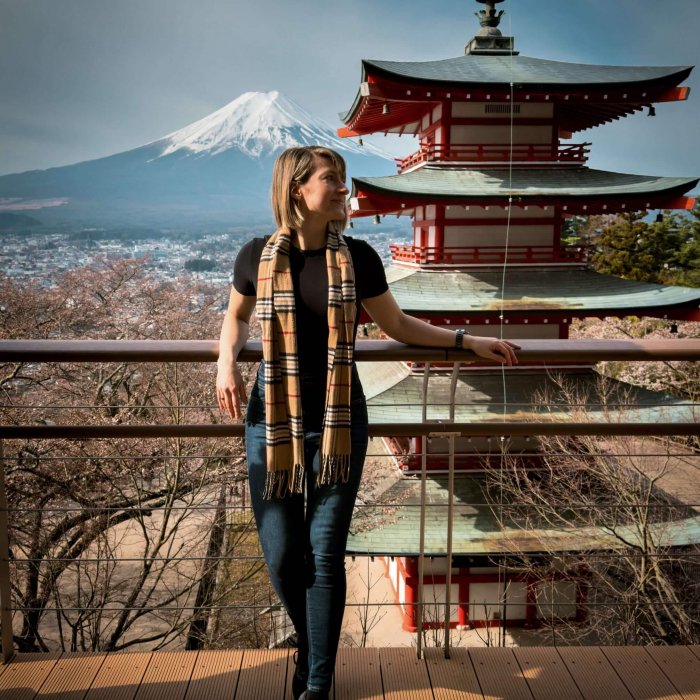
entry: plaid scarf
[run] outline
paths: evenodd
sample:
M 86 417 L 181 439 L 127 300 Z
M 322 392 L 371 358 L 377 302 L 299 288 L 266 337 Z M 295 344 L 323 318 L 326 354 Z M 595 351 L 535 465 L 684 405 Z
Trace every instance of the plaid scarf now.
M 297 343 L 295 298 L 290 266 L 291 232 L 278 230 L 269 239 L 261 255 L 258 273 L 257 312 L 262 328 L 266 414 L 267 475 L 264 498 L 281 497 L 288 493 L 303 493 L 304 449 Z M 319 485 L 348 480 L 350 460 L 350 393 L 356 301 L 354 274 L 350 253 L 343 236 L 329 228 L 327 235 L 326 260 L 328 275 L 328 367 L 325 408 L 320 451 Z

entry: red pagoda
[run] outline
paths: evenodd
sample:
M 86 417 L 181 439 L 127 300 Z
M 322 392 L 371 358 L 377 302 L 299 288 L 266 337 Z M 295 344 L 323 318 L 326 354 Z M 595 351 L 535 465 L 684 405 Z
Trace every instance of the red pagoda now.
M 465 55 L 440 61 L 410 62 L 363 60 L 360 88 L 337 133 L 344 137 L 358 137 L 377 132 L 416 135 L 419 150 L 398 161 L 397 175 L 352 179 L 351 208 L 353 217 L 411 216 L 414 244 L 392 246 L 393 263 L 387 272 L 391 290 L 404 311 L 435 324 L 465 327 L 475 334 L 519 338 L 566 339 L 572 318 L 640 316 L 700 320 L 700 290 L 624 280 L 602 275 L 588 268 L 586 246 L 562 243 L 562 224 L 571 215 L 610 214 L 655 209 L 692 209 L 695 200 L 686 194 L 698 184 L 697 178 L 638 175 L 594 170 L 586 165 L 590 142 L 570 143 L 573 134 L 646 109 L 653 115 L 657 103 L 687 100 L 689 88 L 681 86 L 693 67 L 635 67 L 575 64 L 525 57 L 514 50 L 514 38 L 501 35 L 496 0 L 477 0 L 487 6 L 477 13 L 482 29 L 466 46 Z M 504 550 L 497 529 L 477 541 L 465 515 L 455 536 L 451 599 L 462 601 L 455 607 L 452 625 L 500 624 L 497 606 L 481 605 L 484 600 L 510 599 L 512 624 L 537 624 L 539 592 L 515 573 L 503 577 L 494 562 Z M 506 396 L 500 368 L 473 365 L 461 374 L 457 395 L 457 421 L 532 415 L 531 397 L 548 383 L 546 367 L 521 367 L 508 371 Z M 407 515 L 351 534 L 349 549 L 359 554 L 384 555 L 397 599 L 404 608 L 404 628 L 414 630 L 413 606 L 417 584 L 417 522 Z M 421 420 L 422 382 L 409 365 L 388 363 L 361 368 L 372 421 Z M 479 469 L 485 469 L 484 455 L 499 453 L 489 439 L 457 440 L 458 464 L 469 472 L 459 482 L 457 498 L 472 504 L 480 498 Z M 434 532 L 427 534 L 426 553 L 434 557 L 426 595 L 444 596 L 444 525 L 437 514 Z M 636 389 L 639 419 L 651 420 L 679 409 L 666 397 Z M 561 617 L 581 617 L 585 591 L 563 576 L 551 595 L 570 609 Z M 448 416 L 449 377 L 431 377 L 428 400 L 435 418 Z M 434 439 L 427 445 L 436 505 L 440 498 L 440 473 L 445 467 L 446 440 Z M 400 462 L 407 470 L 415 469 L 423 447 L 420 438 L 390 441 L 395 453 L 412 455 Z M 559 368 L 582 387 L 591 386 L 596 374 L 590 366 Z M 410 501 L 415 487 L 397 480 L 394 496 Z M 514 441 L 509 448 L 518 451 L 528 446 Z

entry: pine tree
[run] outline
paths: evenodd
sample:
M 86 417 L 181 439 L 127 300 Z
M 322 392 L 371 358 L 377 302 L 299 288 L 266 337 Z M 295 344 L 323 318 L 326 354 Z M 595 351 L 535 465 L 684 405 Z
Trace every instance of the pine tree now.
M 656 221 L 651 223 L 644 220 L 646 214 L 642 212 L 628 213 L 617 216 L 602 229 L 596 251 L 592 258 L 592 265 L 597 271 L 633 280 L 663 284 L 700 286 L 700 209 L 696 208 L 690 215 L 667 211 Z
M 683 238 L 678 257 L 678 264 L 680 269 L 678 275 L 678 284 L 693 287 L 700 287 L 700 204 L 696 206 L 684 220 L 682 224 L 683 228 Z

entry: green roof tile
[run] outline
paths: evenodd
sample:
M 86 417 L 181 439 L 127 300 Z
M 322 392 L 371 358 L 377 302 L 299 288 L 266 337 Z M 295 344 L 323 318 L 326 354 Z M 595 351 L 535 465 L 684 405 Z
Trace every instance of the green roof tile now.
M 616 547 L 616 538 L 603 528 L 591 527 L 550 530 L 544 528 L 525 530 L 513 522 L 501 528 L 495 515 L 489 506 L 470 504 L 484 503 L 483 480 L 479 478 L 458 476 L 455 480 L 455 501 L 453 537 L 453 555 L 483 555 L 521 552 L 571 551 L 597 549 L 610 549 Z M 420 481 L 416 479 L 400 479 L 383 495 L 386 502 L 401 502 L 405 505 L 390 509 L 389 513 L 382 513 L 380 508 L 362 508 L 353 519 L 347 546 L 347 553 L 367 554 L 416 555 L 419 550 L 420 509 L 409 504 L 420 504 Z M 435 523 L 426 526 L 425 554 L 438 556 L 446 554 L 447 477 L 434 477 L 427 480 L 426 489 L 431 505 L 426 506 L 426 518 Z M 677 520 L 670 528 L 667 522 L 651 526 L 661 546 L 685 546 L 700 542 L 700 516 Z M 640 535 L 634 528 L 620 527 L 620 533 L 627 541 L 634 542 Z
M 517 85 L 541 86 L 596 86 L 663 81 L 677 84 L 688 76 L 693 66 L 682 66 L 660 67 L 593 65 L 554 61 L 518 55 L 508 56 L 463 55 L 453 58 L 433 61 L 407 62 L 372 60 L 363 60 L 363 79 L 370 73 L 379 73 L 413 81 L 460 83 L 467 85 L 509 85 L 511 81 Z
M 452 312 L 473 313 L 500 310 L 502 304 L 506 312 L 558 311 L 573 312 L 577 315 L 589 315 L 597 311 L 605 312 L 618 311 L 633 313 L 635 309 L 651 309 L 663 307 L 700 306 L 700 289 L 660 285 L 627 280 L 599 274 L 590 270 L 538 270 L 511 268 L 506 271 L 504 280 L 502 271 L 451 271 L 417 270 L 398 275 L 388 274 L 391 290 L 403 310 L 412 313 L 429 313 Z M 501 293 L 505 280 L 505 294 Z
M 533 398 L 537 396 L 561 396 L 560 382 L 571 388 L 571 392 L 587 405 L 587 420 L 603 422 L 613 420 L 648 422 L 694 422 L 700 410 L 700 406 L 662 393 L 651 391 L 609 378 L 605 378 L 606 406 L 598 406 L 599 401 L 601 376 L 593 370 L 569 371 L 560 375 L 538 371 L 519 370 L 508 373 L 505 407 L 503 403 L 503 378 L 500 370 L 461 373 L 457 384 L 455 421 L 460 422 L 479 422 L 499 420 L 508 417 L 514 420 L 572 420 L 571 409 L 566 403 L 558 403 L 555 397 L 545 407 L 533 408 Z M 367 363 L 358 363 L 358 369 L 367 393 L 370 423 L 399 422 L 421 422 L 423 394 L 423 380 L 421 375 L 407 374 L 392 386 L 376 394 L 372 387 L 372 372 Z M 428 420 L 449 420 L 450 375 L 432 375 L 429 382 L 428 395 Z
M 414 171 L 381 177 L 353 178 L 353 195 L 358 191 L 388 193 L 396 196 L 446 198 L 462 197 L 472 199 L 515 196 L 523 200 L 546 197 L 569 198 L 612 196 L 638 196 L 671 193 L 681 194 L 690 190 L 698 183 L 698 178 L 664 177 L 620 173 L 591 169 L 583 166 L 542 168 L 466 169 L 462 166 L 436 165 L 427 165 Z

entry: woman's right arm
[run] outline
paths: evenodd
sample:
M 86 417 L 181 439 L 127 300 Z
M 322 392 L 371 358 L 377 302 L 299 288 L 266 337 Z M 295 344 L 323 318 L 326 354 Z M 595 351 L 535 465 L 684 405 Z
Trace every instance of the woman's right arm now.
M 227 311 L 224 318 L 220 336 L 216 390 L 218 405 L 223 410 L 232 418 L 242 418 L 241 403 L 247 401 L 245 386 L 237 362 L 237 357 L 247 341 L 249 333 L 249 321 L 256 302 L 256 297 L 242 295 L 236 289 L 232 287 Z

